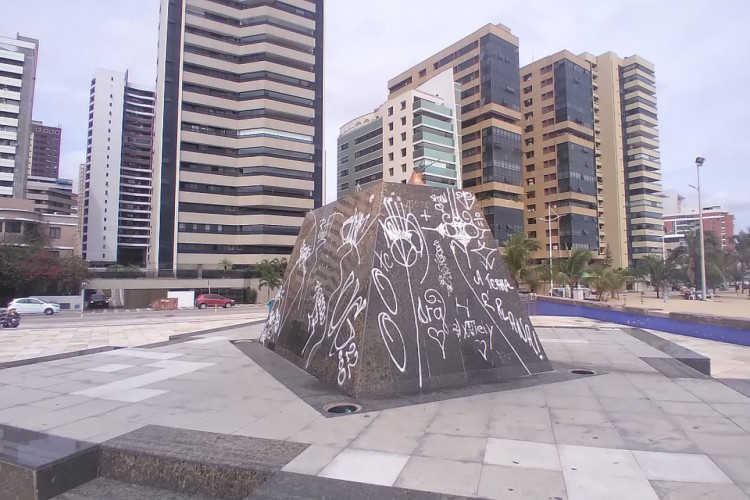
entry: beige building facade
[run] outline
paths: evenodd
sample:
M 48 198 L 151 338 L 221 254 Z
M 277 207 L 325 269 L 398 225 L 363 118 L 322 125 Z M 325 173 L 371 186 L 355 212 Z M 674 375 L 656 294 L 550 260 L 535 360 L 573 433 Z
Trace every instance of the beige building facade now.
M 522 197 L 521 148 L 522 118 L 520 105 L 518 39 L 505 26 L 488 24 L 471 34 L 388 81 L 389 99 L 396 99 L 447 69 L 452 69 L 455 82 L 460 85 L 461 157 L 462 187 L 476 194 L 496 241 L 501 244 L 512 234 L 522 232 L 524 218 Z
M 46 247 L 53 255 L 65 257 L 74 255 L 78 236 L 76 215 L 44 214 L 37 211 L 32 200 L 16 199 L 0 199 L 0 241 L 4 244 L 15 244 L 22 245 L 27 244 L 31 241 L 39 241 L 44 242 Z
M 637 55 L 622 59 L 610 52 L 599 56 L 561 51 L 521 68 L 524 129 L 523 133 L 525 228 L 527 236 L 537 239 L 543 248 L 534 257 L 541 259 L 548 256 L 551 247 L 554 256 L 563 256 L 566 249 L 585 248 L 602 260 L 609 251 L 614 268 L 633 266 L 642 256 L 662 254 L 662 202 L 654 66 Z
M 322 204 L 322 102 L 323 0 L 295 0 L 247 3 L 222 0 L 162 0 L 157 77 L 154 162 L 154 192 L 149 267 L 167 275 L 181 269 L 214 268 L 226 258 L 237 267 L 246 267 L 267 258 L 289 256 L 306 213 Z

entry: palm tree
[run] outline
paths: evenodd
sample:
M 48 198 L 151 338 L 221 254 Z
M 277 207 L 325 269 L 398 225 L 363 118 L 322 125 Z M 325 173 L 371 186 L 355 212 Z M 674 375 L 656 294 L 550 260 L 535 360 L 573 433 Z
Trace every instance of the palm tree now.
M 744 281 L 744 277 L 750 270 L 750 226 L 745 230 L 741 230 L 738 234 L 734 236 L 735 249 L 741 268 L 741 280 Z
M 697 284 L 696 276 L 700 274 L 701 248 L 700 250 L 700 230 L 694 230 L 685 234 L 685 242 L 671 252 L 669 258 L 682 267 L 691 283 Z M 705 254 L 705 259 L 707 266 L 714 261 L 719 250 L 715 236 L 711 233 L 706 233 L 704 240 Z
M 609 297 L 619 296 L 619 292 L 631 278 L 627 269 L 614 269 L 610 267 L 597 267 L 594 271 L 585 273 L 585 279 L 589 285 L 593 287 L 597 292 L 599 301 L 604 301 Z
M 525 281 L 534 280 L 534 269 L 531 265 L 531 261 L 530 257 L 531 253 L 540 250 L 541 246 L 535 239 L 527 238 L 523 232 L 510 235 L 502 250 L 504 260 L 509 273 L 515 284 L 517 289 L 521 280 Z
M 589 264 L 593 259 L 593 255 L 589 250 L 577 248 L 568 251 L 568 256 L 564 258 L 555 259 L 553 266 L 553 273 L 554 279 L 567 285 L 572 289 L 587 277 L 586 272 Z
M 283 262 L 276 258 L 272 260 L 264 259 L 257 267 L 259 274 L 259 289 L 267 286 L 267 300 L 270 300 L 270 294 L 271 290 L 276 289 L 281 284 L 282 272 L 282 266 L 286 267 L 286 262 L 284 258 Z
M 668 280 L 672 277 L 675 264 L 673 260 L 669 260 L 665 261 L 662 257 L 658 257 L 653 255 L 648 255 L 639 260 L 639 265 L 646 275 L 648 275 L 650 283 L 653 286 L 658 298 L 660 297 L 660 291 L 664 290 Z

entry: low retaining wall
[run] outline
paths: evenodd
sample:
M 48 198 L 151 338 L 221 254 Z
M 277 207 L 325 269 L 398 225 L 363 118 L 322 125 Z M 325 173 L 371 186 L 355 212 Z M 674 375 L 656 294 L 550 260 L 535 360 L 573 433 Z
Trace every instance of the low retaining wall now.
M 750 320 L 709 315 L 684 313 L 668 313 L 660 311 L 612 305 L 601 303 L 549 297 L 539 297 L 536 301 L 527 305 L 529 313 L 533 315 L 564 316 L 580 317 L 641 328 L 657 330 L 665 332 L 746 346 L 750 346 Z

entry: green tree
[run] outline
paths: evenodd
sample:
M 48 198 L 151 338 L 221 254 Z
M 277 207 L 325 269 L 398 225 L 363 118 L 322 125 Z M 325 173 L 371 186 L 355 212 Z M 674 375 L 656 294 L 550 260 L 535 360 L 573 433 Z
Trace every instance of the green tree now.
M 595 289 L 597 293 L 599 301 L 606 301 L 608 297 L 619 297 L 619 293 L 632 277 L 629 273 L 627 269 L 616 269 L 604 266 L 593 268 L 590 272 L 586 272 L 584 278 L 587 284 Z
M 218 263 L 217 268 L 224 271 L 224 276 L 226 276 L 226 271 L 230 271 L 234 268 L 234 264 L 230 259 L 226 258 L 224 258 Z
M 556 259 L 553 263 L 553 276 L 555 281 L 568 285 L 571 289 L 576 286 L 587 277 L 587 270 L 590 263 L 593 259 L 593 255 L 589 250 L 577 248 L 569 251 L 567 257 Z
M 670 252 L 669 259 L 673 260 L 684 272 L 688 280 L 696 286 L 700 277 L 700 264 L 701 260 L 700 235 L 700 230 L 694 230 L 685 234 L 685 242 L 681 245 Z M 720 250 L 715 237 L 712 233 L 706 233 L 704 238 L 705 256 L 706 268 L 715 261 Z
M 741 230 L 738 234 L 734 236 L 735 250 L 740 266 L 740 280 L 744 282 L 744 278 L 750 271 L 750 226 L 745 230 Z M 749 299 L 750 297 L 750 286 L 749 288 Z
M 286 264 L 286 259 L 280 260 L 277 257 L 271 260 L 265 259 L 256 267 L 259 273 L 259 290 L 266 286 L 267 290 L 267 300 L 270 300 L 270 292 L 280 286 Z
M 667 285 L 668 280 L 673 279 L 675 264 L 674 260 L 669 260 L 665 261 L 661 256 L 648 255 L 639 260 L 638 264 L 644 276 L 648 276 L 648 280 L 653 287 L 657 294 L 657 298 L 661 297 L 659 293 L 664 291 Z
M 540 250 L 541 246 L 535 239 L 527 238 L 524 233 L 511 234 L 502 249 L 503 257 L 507 269 L 517 289 L 520 281 L 524 281 L 528 282 L 537 281 L 536 277 L 535 266 L 531 265 L 530 253 Z

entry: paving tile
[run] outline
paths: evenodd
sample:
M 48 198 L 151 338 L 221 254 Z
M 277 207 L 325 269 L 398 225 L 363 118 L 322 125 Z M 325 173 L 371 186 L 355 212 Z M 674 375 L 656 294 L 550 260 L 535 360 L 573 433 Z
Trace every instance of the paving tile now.
M 324 445 L 311 445 L 281 469 L 284 471 L 312 475 L 317 475 L 343 450 L 339 447 Z
M 482 463 L 484 458 L 485 451 L 487 443 L 487 439 L 483 438 L 459 436 L 436 434 L 425 434 L 422 439 L 421 443 L 414 453 L 414 455 L 424 457 Z
M 353 448 L 377 451 L 400 454 L 411 455 L 418 447 L 422 436 L 422 432 L 394 432 L 388 429 L 370 426 L 364 431 L 360 433 L 354 441 L 349 445 Z
M 421 457 L 411 457 L 406 464 L 395 482 L 394 486 L 413 489 L 444 493 L 456 495 L 476 495 L 483 466 L 478 463 L 472 463 Z
M 336 456 L 318 475 L 323 477 L 388 486 L 392 486 L 409 459 L 408 455 L 393 454 L 366 450 L 345 449 Z
M 744 456 L 733 456 L 714 454 L 710 455 L 711 458 L 716 465 L 729 477 L 737 484 L 750 484 L 750 452 Z
M 507 421 L 493 419 L 490 423 L 488 437 L 547 443 L 553 443 L 555 442 L 551 423 L 535 423 Z
M 747 432 L 729 419 L 722 416 L 716 417 L 682 416 L 674 416 L 673 419 L 678 426 L 689 435 L 695 433 L 719 434 L 724 435 L 747 435 Z
M 718 412 L 723 415 L 727 417 L 750 417 L 750 403 L 712 403 L 711 406 Z
M 601 410 L 601 406 L 597 398 L 595 397 L 570 396 L 558 394 L 547 394 L 547 406 L 551 409 L 555 408 L 566 409 L 578 409 Z
M 556 447 L 552 444 L 502 439 L 488 438 L 484 459 L 485 464 L 524 468 L 551 470 L 560 470 L 560 464 Z
M 111 363 L 112 364 L 107 364 L 95 367 L 87 368 L 88 371 L 109 373 L 116 372 L 133 367 L 134 365 L 127 364 L 123 364 Z
M 706 403 L 748 403 L 748 398 L 740 393 L 715 380 L 706 378 L 708 379 L 677 379 L 677 383 Z
M 464 436 L 485 437 L 488 435 L 490 417 L 489 414 L 465 414 L 445 413 L 439 410 L 427 428 L 427 432 L 439 434 L 447 434 Z
M 709 405 L 702 402 L 697 403 L 687 402 L 661 401 L 656 404 L 664 413 L 668 415 L 694 417 L 721 417 L 721 414 Z
M 710 499 L 733 500 L 747 500 L 748 497 L 742 491 L 739 487 L 733 484 L 706 484 L 695 482 L 680 482 L 652 481 L 651 483 L 660 499 L 665 500 L 703 500 Z
M 351 415 L 341 418 L 326 418 L 322 417 L 313 421 L 310 425 L 291 436 L 289 440 L 302 443 L 321 444 L 340 446 L 347 446 L 358 436 L 360 432 L 372 422 L 377 413 L 372 414 L 367 414 Z
M 626 450 L 564 445 L 559 445 L 558 449 L 569 500 L 630 500 L 634 499 L 645 500 L 654 500 L 658 497 L 630 451 Z
M 609 423 L 610 419 L 604 411 L 598 410 L 564 409 L 553 408 L 550 411 L 550 418 L 553 424 L 584 425 Z
M 708 456 L 697 454 L 688 454 L 642 451 L 633 450 L 632 454 L 649 480 L 685 482 L 712 483 L 728 483 L 732 482 Z
M 529 499 L 556 499 L 563 500 L 567 498 L 562 472 L 556 471 L 533 469 L 520 469 L 516 467 L 505 467 L 493 465 L 483 465 L 478 492 L 479 497 L 499 500 L 512 499 L 524 500 Z
M 605 423 L 603 424 L 577 425 L 553 424 L 553 431 L 556 444 L 564 444 L 613 448 L 625 448 L 626 444 L 612 423 Z

